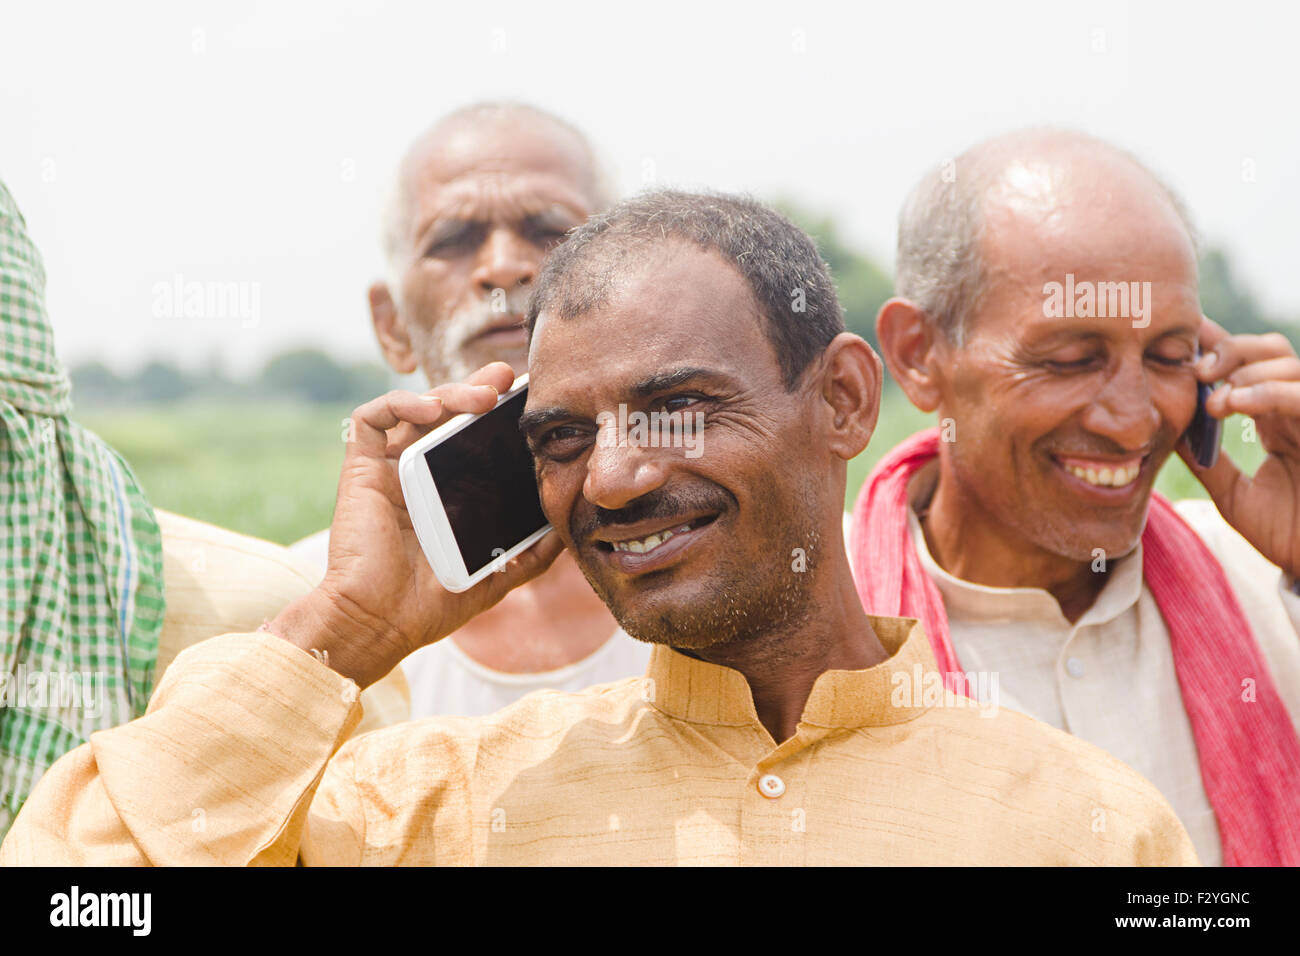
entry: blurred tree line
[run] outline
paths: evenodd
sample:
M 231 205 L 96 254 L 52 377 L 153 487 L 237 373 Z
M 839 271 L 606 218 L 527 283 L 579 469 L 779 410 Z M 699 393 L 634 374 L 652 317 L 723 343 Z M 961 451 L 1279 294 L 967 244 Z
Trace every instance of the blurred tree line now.
M 318 348 L 298 348 L 274 356 L 249 380 L 230 378 L 215 360 L 199 371 L 188 371 L 172 363 L 156 359 L 148 362 L 133 375 L 122 377 L 101 362 L 88 362 L 71 367 L 74 401 L 81 407 L 106 405 L 169 404 L 187 400 L 229 402 L 253 399 L 278 399 L 310 404 L 360 404 L 390 389 L 389 371 L 377 362 L 343 364 Z
M 228 402 L 257 398 L 277 398 L 311 404 L 360 404 L 390 388 L 390 374 L 379 362 L 341 363 L 320 349 L 303 347 L 276 355 L 249 381 L 230 379 L 215 360 L 199 371 L 189 371 L 162 360 L 149 361 L 133 375 L 122 377 L 100 362 L 81 363 L 71 369 L 75 400 L 84 407 L 90 405 L 173 403 L 190 399 Z M 833 274 L 849 328 L 878 348 L 874 322 L 880 306 L 892 293 L 892 277 L 872 256 L 843 240 L 832 215 L 817 214 L 786 200 L 776 205 L 814 237 Z M 1232 333 L 1284 332 L 1300 352 L 1300 324 L 1266 315 L 1221 248 L 1209 246 L 1200 260 L 1200 290 L 1203 311 Z

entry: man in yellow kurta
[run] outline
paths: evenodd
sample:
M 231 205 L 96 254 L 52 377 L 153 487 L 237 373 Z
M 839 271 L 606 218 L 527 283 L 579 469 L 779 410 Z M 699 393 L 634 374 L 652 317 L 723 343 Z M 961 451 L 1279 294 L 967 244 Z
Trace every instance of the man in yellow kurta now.
M 396 452 L 451 414 L 487 411 L 513 376 L 500 362 L 422 397 L 395 392 L 358 409 L 340 484 L 326 580 L 272 621 L 269 633 L 227 635 L 181 653 L 143 719 L 99 734 L 55 765 L 32 795 L 0 852 L 0 863 L 315 864 L 1190 864 L 1196 859 L 1183 827 L 1151 784 L 1098 749 L 1018 714 L 940 692 L 924 633 L 912 620 L 866 616 L 856 595 L 841 536 L 846 462 L 866 447 L 878 412 L 882 366 L 864 341 L 845 332 L 830 277 L 808 237 L 775 213 L 749 200 L 661 192 L 631 201 L 585 225 L 555 252 L 539 278 L 529 317 L 531 389 L 521 426 L 534 452 L 541 503 L 556 533 L 463 595 L 439 589 L 410 530 L 394 468 Z M 343 742 L 361 714 L 356 695 L 415 648 L 439 639 L 546 566 L 566 546 L 627 632 L 655 645 L 647 675 L 570 694 L 538 692 L 487 718 L 428 718 Z M 649 430 L 611 434 L 639 413 L 657 423 Z

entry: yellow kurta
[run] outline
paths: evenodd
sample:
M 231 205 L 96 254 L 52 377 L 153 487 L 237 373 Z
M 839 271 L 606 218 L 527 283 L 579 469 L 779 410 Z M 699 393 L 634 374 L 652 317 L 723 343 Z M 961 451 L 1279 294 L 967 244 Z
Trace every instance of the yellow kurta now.
M 287 642 L 263 633 L 225 636 L 182 652 L 144 718 L 99 734 L 55 765 L 29 800 L 0 852 L 3 864 L 217 863 L 338 864 L 1194 864 L 1195 854 L 1179 821 L 1151 784 L 1097 748 L 1012 711 L 976 709 L 961 697 L 904 693 L 917 670 L 935 668 L 926 640 L 915 621 L 871 618 L 890 659 L 866 671 L 827 671 L 813 688 L 795 737 L 777 746 L 760 723 L 742 674 L 656 646 L 646 675 L 573 694 L 538 692 L 487 718 L 426 718 L 343 742 L 361 714 L 354 685 Z
M 155 508 L 162 539 L 165 609 L 155 664 L 155 684 L 160 687 L 173 661 L 182 650 L 217 635 L 256 629 L 263 621 L 276 616 L 285 606 L 309 593 L 322 577 L 320 572 L 281 546 Z M 365 717 L 353 733 L 360 733 L 409 719 L 410 713 L 409 691 L 400 667 L 368 688 L 362 696 Z M 11 823 L 8 809 L 0 806 L 0 840 Z
M 162 535 L 166 608 L 159 644 L 155 675 L 157 683 L 181 650 L 203 640 L 228 633 L 255 629 L 265 620 L 273 618 L 289 604 L 310 592 L 322 580 L 322 571 L 297 557 L 285 547 L 155 508 Z M 362 692 L 364 718 L 353 733 L 362 733 L 410 719 L 409 689 L 401 668 L 397 668 Z

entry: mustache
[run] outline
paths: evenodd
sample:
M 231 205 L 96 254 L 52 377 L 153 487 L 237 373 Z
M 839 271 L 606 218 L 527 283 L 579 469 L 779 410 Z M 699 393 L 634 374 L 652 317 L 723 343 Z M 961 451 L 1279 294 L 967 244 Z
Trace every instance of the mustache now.
M 575 542 L 585 542 L 600 529 L 612 525 L 628 524 L 653 519 L 672 519 L 685 514 L 724 510 L 736 501 L 730 493 L 718 486 L 692 486 L 680 489 L 657 489 L 634 500 L 622 508 L 611 510 L 596 506 L 590 511 L 580 515 L 576 514 L 570 524 L 570 532 Z
M 506 296 L 506 308 L 502 310 L 494 308 L 492 302 L 488 300 L 477 301 L 457 311 L 452 324 L 461 330 L 460 339 L 462 345 L 508 316 L 518 316 L 521 324 L 527 308 L 528 296 L 514 291 Z
M 1141 455 L 1145 456 L 1174 447 L 1180 436 L 1175 434 L 1172 428 L 1163 425 L 1141 449 L 1127 449 L 1114 442 L 1099 436 L 1086 433 L 1070 438 L 1057 438 L 1044 448 L 1048 454 L 1087 457 L 1091 456 L 1120 458 L 1128 456 Z

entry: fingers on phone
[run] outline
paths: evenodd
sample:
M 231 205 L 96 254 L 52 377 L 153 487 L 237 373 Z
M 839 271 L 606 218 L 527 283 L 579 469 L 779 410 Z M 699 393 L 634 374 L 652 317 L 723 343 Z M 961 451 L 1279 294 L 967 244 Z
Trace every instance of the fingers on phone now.
M 1293 418 L 1300 418 L 1300 381 L 1288 381 L 1270 380 L 1240 388 L 1232 388 L 1223 400 L 1229 414 L 1236 413 L 1255 416 L 1275 414 Z
M 1226 337 L 1217 343 L 1207 357 L 1213 359 L 1212 363 L 1205 365 L 1198 364 L 1198 371 L 1209 381 L 1231 378 L 1238 370 L 1256 363 L 1264 363 L 1276 359 L 1296 358 L 1296 353 L 1289 340 L 1281 334 L 1273 332 L 1260 335 L 1242 334 Z
M 360 406 L 353 411 L 346 437 L 349 452 L 389 458 L 395 430 L 411 424 L 425 429 L 436 424 L 444 415 L 443 400 L 435 395 L 431 401 L 425 396 L 406 391 L 394 390 Z
M 1253 385 L 1273 380 L 1284 381 L 1300 381 L 1300 358 L 1292 355 L 1282 357 L 1262 360 L 1241 366 L 1227 378 L 1227 382 L 1235 388 Z
M 499 394 L 507 392 L 516 378 L 513 368 L 507 363 L 498 361 L 487 364 L 476 371 L 466 379 L 466 384 L 477 386 L 492 386 Z
M 441 399 L 442 407 L 450 414 L 464 413 L 481 414 L 491 410 L 495 405 L 499 396 L 498 391 L 490 384 L 477 385 L 466 382 L 439 386 L 428 394 Z
M 1228 403 L 1228 397 L 1231 393 L 1232 385 L 1224 384 L 1213 390 L 1206 400 L 1205 405 L 1207 413 L 1216 418 L 1225 418 L 1233 412 Z

